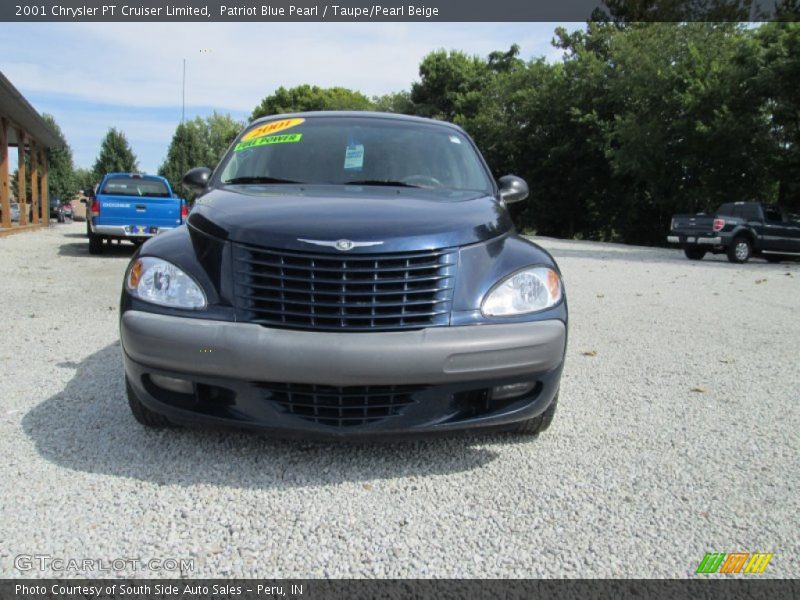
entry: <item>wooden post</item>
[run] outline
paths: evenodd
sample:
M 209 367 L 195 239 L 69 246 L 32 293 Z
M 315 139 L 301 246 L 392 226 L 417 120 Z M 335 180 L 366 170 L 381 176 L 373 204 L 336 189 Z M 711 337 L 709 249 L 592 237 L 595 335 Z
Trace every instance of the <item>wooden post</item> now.
M 40 164 L 42 165 L 41 188 L 41 216 L 42 222 L 49 227 L 49 186 L 48 181 L 49 167 L 46 149 L 42 149 L 40 152 Z
M 39 216 L 38 212 L 39 205 L 38 172 L 37 147 L 35 142 L 32 138 L 29 143 L 30 171 L 32 224 L 39 224 Z
M 2 221 L 0 224 L 3 228 L 11 228 L 10 197 L 9 165 L 8 154 L 8 121 L 4 118 L 0 118 L 0 209 L 2 212 Z
M 17 130 L 18 150 L 18 176 L 17 180 L 18 196 L 17 200 L 19 205 L 20 214 L 19 221 L 19 225 L 26 225 L 28 216 L 27 203 L 27 186 L 26 175 L 25 152 L 25 132 L 20 129 Z

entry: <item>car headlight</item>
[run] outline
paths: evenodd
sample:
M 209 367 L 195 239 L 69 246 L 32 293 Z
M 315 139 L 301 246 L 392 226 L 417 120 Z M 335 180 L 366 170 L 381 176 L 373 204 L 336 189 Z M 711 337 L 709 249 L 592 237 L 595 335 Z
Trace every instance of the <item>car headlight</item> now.
M 152 257 L 143 257 L 136 259 L 129 269 L 125 282 L 126 288 L 132 295 L 141 300 L 168 307 L 188 309 L 202 309 L 206 307 L 207 303 L 204 292 L 192 278 L 170 262 Z
M 484 316 L 512 316 L 536 312 L 549 308 L 559 303 L 563 295 L 561 280 L 557 272 L 547 267 L 533 267 L 516 272 L 502 281 L 489 292 L 482 303 L 481 310 Z

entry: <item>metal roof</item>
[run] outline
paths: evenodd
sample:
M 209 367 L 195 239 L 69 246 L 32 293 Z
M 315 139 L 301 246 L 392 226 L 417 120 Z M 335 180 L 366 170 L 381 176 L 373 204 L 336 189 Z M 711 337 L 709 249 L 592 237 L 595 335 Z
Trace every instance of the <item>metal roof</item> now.
M 39 144 L 48 148 L 63 146 L 65 142 L 48 125 L 41 116 L 11 83 L 0 71 L 0 116 L 5 117 L 13 123 L 9 130 L 9 145 L 17 145 L 17 128 L 21 128 Z
M 462 131 L 461 127 L 450 122 L 446 121 L 398 113 L 392 113 L 373 111 L 309 111 L 305 112 L 284 113 L 260 117 L 252 121 L 249 125 L 279 119 L 296 118 L 335 117 L 364 118 L 398 120 L 418 123 L 439 125 Z

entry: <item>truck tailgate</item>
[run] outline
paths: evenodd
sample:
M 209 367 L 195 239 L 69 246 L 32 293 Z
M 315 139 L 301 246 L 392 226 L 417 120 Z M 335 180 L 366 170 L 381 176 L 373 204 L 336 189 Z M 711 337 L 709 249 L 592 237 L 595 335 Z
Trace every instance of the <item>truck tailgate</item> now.
M 672 230 L 684 233 L 703 232 L 710 232 L 713 228 L 714 217 L 705 215 L 675 215 L 672 220 Z
M 102 194 L 97 197 L 100 207 L 98 223 L 104 225 L 137 225 L 163 228 L 180 226 L 181 222 L 181 203 L 179 199 L 170 197 L 166 198 L 159 197 L 111 195 Z

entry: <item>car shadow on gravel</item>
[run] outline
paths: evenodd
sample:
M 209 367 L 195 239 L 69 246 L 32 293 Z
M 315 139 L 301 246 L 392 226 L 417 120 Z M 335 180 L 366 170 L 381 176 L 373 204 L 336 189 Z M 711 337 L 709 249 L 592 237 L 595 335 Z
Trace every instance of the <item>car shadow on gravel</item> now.
M 90 257 L 101 259 L 105 257 L 109 258 L 128 257 L 132 256 L 137 247 L 130 243 L 110 244 L 104 244 L 104 250 L 102 254 L 96 255 L 89 255 L 88 240 L 83 236 L 78 235 L 77 237 L 83 237 L 84 241 L 67 243 L 60 245 L 58 252 L 59 256 L 80 257 Z
M 370 443 L 315 442 L 269 438 L 259 434 L 230 430 L 179 428 L 164 430 L 146 430 L 134 420 L 127 406 L 120 346 L 118 342 L 102 349 L 79 363 L 62 361 L 56 367 L 75 369 L 75 374 L 63 390 L 34 407 L 23 417 L 22 426 L 43 458 L 62 467 L 81 472 L 131 478 L 161 485 L 191 485 L 204 484 L 238 488 L 283 488 L 323 486 L 380 479 L 448 474 L 479 469 L 496 459 L 498 453 L 484 446 L 508 438 L 502 434 L 446 437 L 384 444 Z

